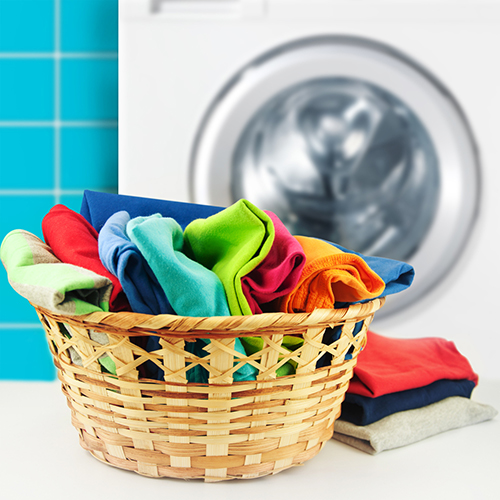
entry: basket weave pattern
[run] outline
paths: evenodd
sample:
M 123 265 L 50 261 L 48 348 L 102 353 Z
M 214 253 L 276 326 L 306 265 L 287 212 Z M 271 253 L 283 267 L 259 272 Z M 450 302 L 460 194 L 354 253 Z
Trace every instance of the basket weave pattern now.
M 152 316 L 133 313 L 95 313 L 80 317 L 60 316 L 35 306 L 46 332 L 62 386 L 71 410 L 73 426 L 79 431 L 81 445 L 99 460 L 114 466 L 154 477 L 201 478 L 209 482 L 238 478 L 253 478 L 276 473 L 312 458 L 331 436 L 359 352 L 366 342 L 366 332 L 375 312 L 383 305 L 384 299 L 334 310 L 316 310 L 311 313 L 295 314 L 274 313 L 251 316 L 193 318 L 165 315 Z M 244 336 L 262 336 L 265 348 L 249 357 L 234 350 L 234 338 Z M 165 381 L 139 379 L 138 366 L 150 359 L 164 370 Z M 151 353 L 135 345 L 129 338 L 145 335 L 159 335 L 161 349 Z M 209 384 L 186 383 L 186 371 L 199 364 L 209 370 Z M 200 358 L 184 350 L 185 343 L 198 338 L 210 339 L 207 356 Z M 255 381 L 233 382 L 233 373 L 244 363 L 249 363 L 259 370 Z M 305 343 L 292 353 L 281 346 L 284 335 L 298 335 Z M 117 376 L 102 372 L 98 359 L 105 354 L 115 361 Z M 276 370 L 290 359 L 296 363 L 296 375 L 276 378 Z M 322 342 L 325 328 L 342 327 L 340 338 L 328 346 Z M 91 339 L 92 332 L 107 333 L 108 343 L 104 345 Z M 332 364 L 317 370 L 316 363 L 329 352 Z M 72 363 L 69 352 L 70 347 L 80 355 L 82 366 Z M 363 321 L 361 331 L 353 336 L 355 324 Z

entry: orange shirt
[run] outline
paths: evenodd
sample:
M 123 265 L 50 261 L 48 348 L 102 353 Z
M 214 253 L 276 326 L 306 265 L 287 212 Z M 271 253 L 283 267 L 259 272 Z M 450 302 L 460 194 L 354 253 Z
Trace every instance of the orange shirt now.
M 305 252 L 306 262 L 300 279 L 294 290 L 287 295 L 277 300 L 277 307 L 280 312 L 310 312 L 318 308 L 333 308 L 336 302 L 353 302 L 377 297 L 385 290 L 385 283 L 366 263 L 361 257 L 355 254 L 345 253 L 327 242 L 313 238 L 301 236 L 295 236 Z

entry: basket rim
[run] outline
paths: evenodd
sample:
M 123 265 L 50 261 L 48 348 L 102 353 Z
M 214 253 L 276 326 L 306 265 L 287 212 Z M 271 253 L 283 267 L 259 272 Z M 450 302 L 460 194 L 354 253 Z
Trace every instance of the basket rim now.
M 149 336 L 153 334 L 165 338 L 199 338 L 201 333 L 208 338 L 224 338 L 245 336 L 249 334 L 270 335 L 291 332 L 303 328 L 324 328 L 355 320 L 362 320 L 372 315 L 385 304 L 385 297 L 370 300 L 366 302 L 353 304 L 345 308 L 333 309 L 319 309 L 306 313 L 288 313 L 276 312 L 242 316 L 226 316 L 198 317 L 180 316 L 167 314 L 153 315 L 131 312 L 96 312 L 84 315 L 64 315 L 53 312 L 37 305 L 31 304 L 41 316 L 45 316 L 57 322 L 89 328 L 117 335 L 130 336 Z

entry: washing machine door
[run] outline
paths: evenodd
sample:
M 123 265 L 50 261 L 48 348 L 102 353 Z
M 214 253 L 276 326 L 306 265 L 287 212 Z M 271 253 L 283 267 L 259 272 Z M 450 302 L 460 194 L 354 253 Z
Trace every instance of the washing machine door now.
M 193 152 L 190 177 L 192 196 L 196 202 L 226 206 L 243 197 L 262 208 L 275 212 L 292 233 L 326 239 L 358 252 L 406 261 L 416 268 L 414 285 L 406 292 L 390 298 L 378 317 L 394 314 L 427 294 L 453 266 L 468 240 L 478 206 L 479 168 L 473 136 L 457 103 L 446 89 L 422 67 L 394 49 L 369 40 L 346 37 L 319 37 L 298 41 L 269 52 L 245 67 L 230 81 L 213 102 L 200 128 Z

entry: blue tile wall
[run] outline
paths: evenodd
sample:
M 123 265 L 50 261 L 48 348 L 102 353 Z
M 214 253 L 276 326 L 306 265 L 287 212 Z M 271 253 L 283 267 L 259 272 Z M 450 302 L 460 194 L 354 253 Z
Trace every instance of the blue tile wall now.
M 118 100 L 116 91 L 118 84 L 118 63 L 116 59 L 66 59 L 61 61 L 61 119 L 66 120 L 116 120 L 118 116 Z
M 0 120 L 7 121 L 16 121 L 20 120 L 27 121 L 54 120 L 54 61 L 50 59 L 38 59 L 34 58 L 18 59 L 0 59 Z
M 61 0 L 61 18 L 62 22 L 61 33 L 61 42 L 62 50 L 74 52 L 103 52 L 110 51 L 115 53 L 118 49 L 118 2 L 114 0 Z
M 0 165 L 15 165 L 17 168 L 2 168 L 0 178 L 0 189 L 54 189 L 54 141 L 55 136 L 53 127 L 44 127 L 0 127 Z M 19 175 L 21 171 L 24 175 Z
M 66 127 L 61 132 L 61 188 L 66 189 L 90 189 L 99 191 L 113 189 L 116 185 L 118 157 L 117 158 L 118 139 L 117 128 L 98 128 Z
M 55 369 L 52 363 L 47 362 L 50 358 L 50 353 L 43 330 L 39 328 L 14 328 L 0 330 L 0 379 L 13 380 L 53 380 L 55 377 Z M 23 354 L 27 358 L 25 363 L 20 362 L 19 345 L 19 340 L 22 336 L 23 343 L 26 347 Z M 11 355 L 16 352 L 16 356 Z
M 84 188 L 117 193 L 118 147 L 118 0 L 0 0 L 0 242 L 11 229 L 23 228 L 41 237 L 41 220 L 54 204 L 61 203 L 79 212 Z M 43 331 L 33 308 L 10 288 L 5 270 L 0 265 L 0 380 L 54 380 L 55 373 Z M 10 354 L 19 347 L 20 340 L 30 347 L 30 363 L 22 369 Z
M 0 0 L 0 51 L 7 52 L 50 52 L 54 51 L 54 23 L 55 17 L 53 0 Z
M 4 195 L 0 196 L 0 212 L 2 216 L 0 219 L 0 233 L 2 237 L 10 231 L 14 229 L 24 229 L 42 238 L 41 224 L 43 215 L 47 213 L 54 204 L 54 196 L 50 194 L 41 194 L 38 193 L 30 195 L 20 194 Z

